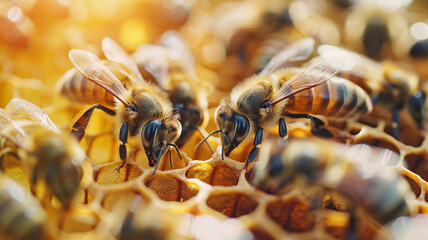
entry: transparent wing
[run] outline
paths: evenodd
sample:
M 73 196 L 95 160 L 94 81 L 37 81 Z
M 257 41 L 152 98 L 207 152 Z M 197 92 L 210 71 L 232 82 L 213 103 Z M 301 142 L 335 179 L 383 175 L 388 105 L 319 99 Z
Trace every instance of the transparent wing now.
M 167 53 L 164 48 L 156 45 L 148 44 L 144 44 L 139 47 L 133 56 L 137 64 L 142 66 L 151 74 L 155 77 L 159 85 L 167 89 L 166 83 L 169 76 L 168 70 L 169 66 L 167 58 Z
M 285 83 L 283 85 L 279 90 L 277 90 L 273 97 L 269 102 L 272 105 L 274 105 L 300 92 L 317 86 L 325 82 L 331 78 L 338 73 L 341 68 L 341 64 L 331 64 L 324 60 L 315 63 L 298 74 Z
M 173 30 L 169 30 L 162 35 L 160 41 L 160 45 L 164 47 L 169 49 L 169 57 L 174 60 L 179 62 L 185 72 L 193 79 L 197 79 L 195 68 L 194 69 L 195 62 L 190 50 L 184 39 L 177 31 Z
M 377 62 L 365 56 L 349 50 L 343 48 L 337 47 L 330 45 L 322 45 L 318 47 L 318 52 L 321 57 L 327 60 L 333 58 L 341 57 L 344 61 L 344 64 L 341 70 L 341 72 L 349 74 L 374 81 L 382 81 L 382 69 L 381 65 Z
M 104 37 L 102 41 L 102 50 L 107 59 L 108 59 L 115 62 L 121 63 L 135 74 L 140 82 L 143 82 L 144 80 L 136 64 L 129 54 L 116 42 L 112 39 L 108 37 Z M 131 78 L 132 82 L 135 79 Z
M 56 133 L 60 133 L 60 132 L 56 125 L 52 121 L 49 117 L 41 108 L 34 104 L 26 100 L 19 98 L 13 98 L 10 102 L 5 109 L 8 114 L 14 118 L 21 119 L 31 119 L 47 129 L 51 131 Z
M 74 65 L 86 78 L 105 89 L 126 106 L 128 105 L 128 101 L 126 95 L 126 90 L 123 85 L 120 81 L 109 69 L 102 65 L 98 57 L 92 53 L 84 50 L 74 49 L 69 51 L 69 57 Z
M 0 109 L 0 135 L 12 141 L 18 145 L 20 147 L 27 137 L 28 137 L 25 131 L 13 121 L 3 109 Z
M 382 170 L 388 167 L 394 166 L 399 164 L 400 159 L 400 155 L 388 149 L 371 146 L 364 144 L 358 144 L 347 147 L 345 155 L 348 157 L 350 161 L 354 162 L 357 169 L 360 174 L 363 178 L 368 178 L 372 177 Z
M 264 76 L 269 74 L 283 66 L 284 66 L 294 61 L 299 61 L 304 60 L 310 57 L 313 51 L 314 45 L 314 40 L 309 37 L 298 40 L 279 51 L 269 62 L 262 70 L 259 75 Z

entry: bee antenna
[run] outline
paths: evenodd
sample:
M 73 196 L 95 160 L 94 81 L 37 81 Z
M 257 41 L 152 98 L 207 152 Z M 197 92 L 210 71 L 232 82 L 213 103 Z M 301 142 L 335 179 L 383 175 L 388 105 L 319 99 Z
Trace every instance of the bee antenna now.
M 172 150 L 168 149 L 170 164 L 170 168 L 172 169 L 173 168 L 172 161 L 171 151 Z
M 221 157 L 222 155 L 222 160 L 224 160 L 224 147 L 225 139 L 225 135 L 223 135 L 222 144 L 222 152 Z
M 180 158 L 181 160 L 182 158 L 180 152 L 177 146 L 177 145 L 169 143 L 166 144 L 169 146 L 173 146 L 176 150 Z
M 193 126 L 191 126 L 191 128 L 197 130 L 202 137 L 204 137 L 204 136 L 200 128 L 199 127 L 197 128 Z M 205 141 L 209 148 L 212 154 L 213 152 L 214 154 L 214 151 L 212 145 L 207 141 Z
M 152 176 L 156 173 L 158 166 L 159 165 L 162 154 L 160 154 L 157 160 L 157 161 L 153 174 L 152 172 Z
M 194 151 L 195 151 L 199 148 L 201 144 L 205 142 L 209 137 L 216 133 L 221 132 L 221 128 L 220 130 L 215 130 L 208 134 L 209 135 L 202 140 L 195 146 Z

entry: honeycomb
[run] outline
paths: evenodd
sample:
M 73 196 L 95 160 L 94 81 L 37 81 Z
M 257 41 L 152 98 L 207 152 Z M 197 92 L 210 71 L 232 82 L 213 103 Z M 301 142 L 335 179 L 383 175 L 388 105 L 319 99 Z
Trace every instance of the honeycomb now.
M 37 0 L 14 2 L 0 1 L 0 26 L 8 33 L 0 36 L 0 107 L 4 108 L 15 97 L 29 100 L 42 108 L 60 129 L 67 133 L 76 119 L 88 106 L 71 101 L 55 92 L 55 83 L 72 65 L 68 59 L 68 50 L 80 47 L 101 56 L 100 43 L 102 38 L 108 36 L 117 39 L 129 53 L 134 52 L 141 43 L 154 43 L 167 29 L 177 29 L 188 42 L 195 57 L 198 77 L 209 87 L 207 115 L 200 134 L 195 133 L 180 149 L 181 157 L 174 151 L 164 155 L 155 174 L 149 165 L 144 149 L 137 144 L 129 143 L 127 164 L 120 171 L 114 170 L 120 165 L 118 131 L 115 127 L 115 118 L 98 111 L 94 112 L 86 133 L 80 144 L 87 156 L 83 164 L 83 178 L 70 206 L 65 208 L 54 196 L 41 205 L 47 217 L 44 223 L 44 239 L 346 239 L 421 239 L 425 230 L 422 226 L 427 223 L 428 203 L 428 133 L 414 124 L 406 105 L 399 111 L 399 126 L 400 140 L 395 139 L 390 111 L 375 105 L 373 112 L 358 118 L 329 123 L 343 138 L 323 139 L 344 146 L 363 145 L 388 150 L 395 158 L 394 163 L 383 163 L 382 167 L 393 171 L 405 185 L 402 190 L 410 209 L 409 214 L 383 224 L 375 220 L 376 208 L 371 211 L 365 210 L 364 201 L 348 195 L 334 186 L 290 184 L 285 192 L 273 193 L 257 188 L 252 181 L 258 160 L 245 168 L 245 162 L 252 147 L 251 141 L 242 143 L 227 157 L 222 158 L 222 143 L 219 137 L 212 136 L 196 150 L 195 146 L 210 132 L 217 129 L 213 115 L 222 97 L 227 96 L 236 84 L 253 73 L 260 61 L 244 61 L 238 56 L 227 51 L 225 42 L 236 41 L 236 47 L 245 42 L 247 53 L 255 55 L 268 36 L 278 37 L 287 33 L 287 37 L 270 52 L 308 34 L 321 43 L 341 45 L 363 53 L 361 39 L 343 35 L 350 34 L 344 23 L 348 15 L 364 11 L 364 7 L 353 9 L 336 6 L 333 2 L 352 2 L 348 1 L 317 1 L 325 11 L 322 15 L 312 8 L 306 9 L 313 18 L 302 19 L 290 14 L 297 26 L 274 27 L 265 13 L 273 14 L 284 8 L 299 9 L 315 1 L 269 1 L 265 4 L 255 1 L 208 1 L 204 3 L 193 1 L 142 1 L 124 0 L 108 2 L 101 1 Z M 426 70 L 422 66 L 427 59 L 402 56 L 396 44 L 404 40 L 392 35 L 391 39 L 376 60 L 391 58 L 414 65 L 423 83 Z M 5 155 L 0 148 L 0 158 L 6 162 L 5 175 L 20 184 L 28 194 L 32 194 L 31 183 L 16 156 Z M 311 123 L 308 119 L 286 118 L 289 143 L 299 140 L 312 141 Z M 416 1 L 405 10 L 410 12 L 428 8 L 424 1 Z M 278 137 L 278 129 L 267 129 L 263 142 Z M 0 226 L 1 239 L 29 239 L 10 234 Z M 322 32 L 309 29 L 310 22 L 320 24 L 325 21 L 328 23 Z M 230 24 L 243 8 L 248 17 L 245 21 Z M 414 43 L 409 40 L 403 46 L 409 48 Z M 326 169 L 326 176 L 334 175 L 331 169 Z M 257 40 L 246 43 L 248 36 Z M 371 194 L 360 196 L 369 199 Z

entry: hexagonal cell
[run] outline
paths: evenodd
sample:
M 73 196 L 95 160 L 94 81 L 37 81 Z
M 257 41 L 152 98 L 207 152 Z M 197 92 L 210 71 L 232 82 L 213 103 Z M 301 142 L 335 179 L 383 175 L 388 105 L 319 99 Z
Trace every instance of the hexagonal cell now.
M 400 142 L 404 143 L 404 144 L 416 147 L 419 147 L 422 143 L 425 138 L 424 135 L 422 135 L 420 130 L 403 125 L 399 127 L 400 137 Z M 390 135 L 393 136 L 393 128 L 389 125 L 385 127 L 385 132 Z
M 244 193 L 230 191 L 228 192 L 217 192 L 211 193 L 206 201 L 207 206 L 227 216 L 232 218 L 236 218 L 241 216 L 246 215 L 254 211 L 258 205 L 258 202 L 252 197 Z
M 99 184 L 103 185 L 123 183 L 136 178 L 141 175 L 143 171 L 137 166 L 133 164 L 126 164 L 119 172 L 114 169 L 121 165 L 121 161 L 116 163 L 103 165 L 97 169 L 94 169 L 94 181 Z
M 421 194 L 421 187 L 417 178 L 413 173 L 406 171 L 401 174 L 408 183 L 411 189 L 414 193 L 416 198 L 418 198 Z
M 91 203 L 93 201 L 94 197 L 91 193 L 89 193 L 87 189 L 79 189 L 76 193 L 71 203 L 71 206 L 75 206 L 84 205 Z
M 113 134 L 102 134 L 94 136 L 86 136 L 87 148 L 87 154 L 92 161 L 97 164 L 104 164 L 109 162 L 113 162 L 114 160 L 118 158 L 118 145 L 114 138 Z
M 165 201 L 174 201 L 181 202 L 186 201 L 193 197 L 197 195 L 199 191 L 199 187 L 195 184 L 190 182 L 186 182 L 172 176 L 161 176 L 157 174 L 157 175 L 148 179 L 145 184 L 146 186 L 156 192 L 159 198 Z
M 79 232 L 84 232 L 92 230 L 95 228 L 99 221 L 99 217 L 90 209 L 85 207 L 81 207 L 74 210 L 72 214 L 65 214 L 65 215 L 60 227 L 63 231 L 68 233 Z
M 131 199 L 137 195 L 139 194 L 133 191 L 110 191 L 106 193 L 101 203 L 102 206 L 106 209 L 110 211 L 115 207 L 118 202 L 127 203 L 126 201 L 129 199 Z
M 423 180 L 428 181 L 428 163 L 427 165 L 428 159 L 428 153 L 424 152 L 420 152 L 422 153 L 415 153 L 407 154 L 404 158 L 405 161 L 407 165 L 407 169 L 420 176 Z
M 201 164 L 196 164 L 191 167 L 186 173 L 186 178 L 195 178 L 199 179 L 204 182 L 213 186 L 232 186 L 237 184 L 239 177 L 238 173 L 231 168 L 223 164 L 218 164 L 214 166 L 208 163 L 199 163 Z
M 279 199 L 271 202 L 267 204 L 266 211 L 267 215 L 284 229 L 291 232 L 302 232 L 309 231 L 314 228 L 314 223 L 310 216 L 311 209 L 308 203 L 297 198 L 293 197 L 288 199 Z
M 398 154 L 400 154 L 399 148 L 392 142 L 389 140 L 385 138 L 367 137 L 361 137 L 363 138 L 359 138 L 354 141 L 355 144 L 366 144 L 372 146 L 389 149 L 390 150 L 395 152 Z

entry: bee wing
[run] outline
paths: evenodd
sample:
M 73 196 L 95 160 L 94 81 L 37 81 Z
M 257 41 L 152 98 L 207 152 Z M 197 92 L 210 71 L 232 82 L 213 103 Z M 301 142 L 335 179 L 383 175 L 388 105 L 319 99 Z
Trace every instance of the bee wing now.
M 31 119 L 47 129 L 51 131 L 56 133 L 60 133 L 60 132 L 56 125 L 52 121 L 49 117 L 41 108 L 34 104 L 26 100 L 19 98 L 13 98 L 10 102 L 6 107 L 6 112 L 11 116 L 18 119 Z
M 194 67 L 195 63 L 189 47 L 184 39 L 177 31 L 173 30 L 169 30 L 162 35 L 160 41 L 160 45 L 165 47 L 170 50 L 169 55 L 170 58 L 176 61 L 179 61 L 185 72 L 193 79 L 197 79 L 196 71 Z
M 264 76 L 269 74 L 281 67 L 286 65 L 294 61 L 299 61 L 307 59 L 311 55 L 313 51 L 314 45 L 314 40 L 309 37 L 298 40 L 282 49 L 276 54 L 262 70 L 259 75 Z
M 72 49 L 69 53 L 69 57 L 75 67 L 88 79 L 94 83 L 100 86 L 113 95 L 117 99 L 123 103 L 126 107 L 128 105 L 128 101 L 126 95 L 126 90 L 123 85 L 117 77 L 107 68 L 101 64 L 98 57 L 92 53 L 84 50 L 76 49 Z
M 169 66 L 165 49 L 159 46 L 150 44 L 145 44 L 140 46 L 134 54 L 134 59 L 139 64 L 143 65 L 146 70 L 155 77 L 159 85 L 167 89 L 166 82 L 169 76 L 168 69 Z
M 137 77 L 139 81 L 143 82 L 144 80 L 136 64 L 129 54 L 115 41 L 112 38 L 106 37 L 102 39 L 102 50 L 107 59 L 111 60 L 112 61 L 117 62 L 122 64 L 134 73 Z M 134 81 L 133 77 L 131 80 Z
M 318 53 L 322 58 L 327 59 L 339 57 L 344 60 L 344 65 L 340 72 L 351 74 L 363 78 L 370 79 L 370 81 L 382 81 L 382 69 L 381 65 L 377 62 L 365 56 L 349 50 L 343 48 L 337 47 L 330 45 L 322 45 L 318 47 Z
M 0 109 L 0 135 L 1 135 L 15 143 L 20 146 L 25 140 L 28 137 L 25 131 L 13 121 L 3 109 Z M 13 134 L 11 134 L 5 133 L 9 130 L 13 130 Z
M 360 174 L 363 178 L 367 178 L 372 177 L 384 169 L 399 164 L 400 159 L 400 155 L 388 149 L 371 146 L 364 144 L 355 144 L 357 145 L 347 146 L 345 155 L 347 156 L 350 161 L 354 162 Z
M 325 82 L 331 78 L 338 73 L 342 66 L 336 64 L 332 65 L 326 61 L 322 60 L 316 63 L 315 63 L 298 74 L 282 85 L 282 87 L 278 90 L 276 92 L 272 99 L 268 102 L 272 105 L 274 105 L 300 92 L 317 86 Z

